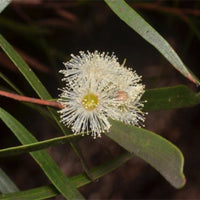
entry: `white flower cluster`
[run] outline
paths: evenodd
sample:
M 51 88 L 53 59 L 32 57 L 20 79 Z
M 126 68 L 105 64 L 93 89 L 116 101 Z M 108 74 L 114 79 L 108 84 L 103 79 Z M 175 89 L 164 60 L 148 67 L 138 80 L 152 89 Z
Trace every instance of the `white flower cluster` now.
M 144 122 L 144 114 L 141 110 L 144 104 L 139 100 L 144 92 L 144 85 L 140 84 L 141 77 L 136 74 L 136 72 L 123 66 L 124 64 L 120 65 L 115 55 L 113 53 L 110 57 L 108 53 L 100 53 L 96 50 L 93 54 L 89 52 L 85 53 L 81 51 L 79 56 L 71 55 L 72 59 L 64 64 L 66 69 L 60 71 L 64 76 L 63 80 L 67 85 L 61 90 L 62 92 L 58 101 L 62 104 L 64 108 L 58 112 L 61 114 L 61 122 L 68 126 L 72 126 L 72 129 L 75 134 L 78 133 L 87 134 L 91 133 L 94 138 L 100 137 L 102 132 L 108 131 L 111 125 L 108 120 L 108 118 L 121 121 L 127 124 L 139 126 Z

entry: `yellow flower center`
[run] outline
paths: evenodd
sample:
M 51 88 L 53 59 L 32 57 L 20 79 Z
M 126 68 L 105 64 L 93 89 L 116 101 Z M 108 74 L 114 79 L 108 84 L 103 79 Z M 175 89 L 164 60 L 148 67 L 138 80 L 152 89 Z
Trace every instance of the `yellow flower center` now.
M 85 95 L 82 100 L 82 104 L 85 109 L 91 111 L 95 109 L 98 105 L 98 97 L 95 95 L 91 93 L 90 93 L 86 95 Z

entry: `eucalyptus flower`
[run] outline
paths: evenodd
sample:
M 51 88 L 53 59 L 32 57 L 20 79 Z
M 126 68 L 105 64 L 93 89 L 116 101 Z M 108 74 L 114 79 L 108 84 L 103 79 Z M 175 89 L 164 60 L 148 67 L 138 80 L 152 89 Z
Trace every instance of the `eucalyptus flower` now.
M 75 134 L 80 133 L 85 134 L 89 134 L 90 131 L 93 138 L 100 137 L 102 132 L 108 131 L 111 125 L 108 120 L 108 112 L 112 112 L 110 105 L 114 105 L 113 93 L 114 85 L 107 86 L 104 81 L 97 81 L 92 77 L 80 80 L 73 88 L 69 87 L 71 86 L 63 88 L 60 96 L 59 101 L 64 107 L 63 109 L 58 112 L 61 114 L 61 122 L 68 126 L 72 126 L 72 130 Z
M 98 53 L 100 52 L 96 51 L 93 53 L 80 51 L 80 55 L 74 56 L 76 55 L 71 54 L 71 58 L 72 57 L 69 61 L 64 63 L 66 69 L 62 70 L 59 71 L 64 74 L 64 78 L 62 80 L 69 82 L 70 82 L 70 85 L 76 84 L 77 80 L 83 79 L 86 77 L 95 76 L 95 79 L 101 80 L 104 79 L 104 81 L 109 82 L 115 81 L 115 80 L 121 73 L 121 69 L 122 69 L 118 61 L 116 60 L 118 60 L 114 54 L 109 55 L 109 54 L 104 52 L 102 53 Z
M 130 124 L 136 126 L 144 126 L 143 122 L 145 118 L 144 117 L 146 113 L 143 112 L 142 109 L 144 105 L 145 101 L 141 102 L 141 98 L 145 90 L 145 86 L 139 82 L 141 82 L 141 76 L 138 76 L 136 72 L 131 70 L 124 67 L 121 67 L 124 69 L 121 71 L 127 71 L 131 72 L 126 76 L 123 72 L 118 77 L 117 81 L 114 82 L 115 88 L 114 97 L 116 102 L 115 105 L 112 110 L 114 110 L 108 115 L 113 119 L 118 120 L 123 122 L 127 124 Z
M 125 85 L 123 89 L 117 90 L 115 94 L 116 94 L 115 97 L 117 103 L 114 104 L 117 104 L 113 107 L 113 111 L 108 115 L 113 119 L 118 120 L 130 125 L 139 126 L 139 127 L 144 126 L 143 121 L 144 123 L 144 117 L 146 113 L 143 112 L 142 109 L 144 105 L 140 100 L 144 92 L 144 86 L 140 84 L 139 84 L 135 86 L 131 85 L 127 86 Z M 124 83 L 121 83 L 121 87 L 123 84 Z
M 144 104 L 139 100 L 144 92 L 144 85 L 141 84 L 141 77 L 134 71 L 124 66 L 124 62 L 121 66 L 113 53 L 110 57 L 108 53 L 100 53 L 96 50 L 93 54 L 89 52 L 85 53 L 81 51 L 79 56 L 70 55 L 73 57 L 68 62 L 64 63 L 66 69 L 60 71 L 64 76 L 63 81 L 65 81 L 66 85 L 62 90 L 59 100 L 59 102 L 65 107 L 58 112 L 61 114 L 61 122 L 68 126 L 71 126 L 74 133 L 78 133 L 87 134 L 91 133 L 94 138 L 101 136 L 101 132 L 109 131 L 110 125 L 108 118 L 121 121 L 127 124 L 139 126 L 143 124 L 145 114 L 141 110 Z

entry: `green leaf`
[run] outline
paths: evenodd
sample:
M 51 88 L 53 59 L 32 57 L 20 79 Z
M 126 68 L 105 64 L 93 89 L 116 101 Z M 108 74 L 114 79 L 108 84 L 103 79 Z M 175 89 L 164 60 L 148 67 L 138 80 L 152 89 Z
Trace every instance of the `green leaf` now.
M 182 85 L 178 85 L 178 86 L 171 87 L 167 87 L 154 89 L 150 89 L 145 92 L 141 100 L 147 100 L 147 103 L 144 104 L 144 110 L 146 111 L 165 110 L 170 109 L 187 107 L 194 106 L 200 103 L 200 96 L 192 91 L 186 86 Z
M 14 147 L 10 147 L 5 149 L 1 149 L 0 152 L 0 157 L 4 157 L 18 155 L 24 153 L 35 151 L 47 148 L 51 146 L 57 145 L 59 144 L 63 144 L 69 142 L 70 142 L 75 138 L 82 136 L 82 134 L 78 134 L 74 135 L 70 135 L 59 137 L 54 138 L 38 142 L 24 145 Z
M 1 195 L 0 194 L 0 199 L 3 200 L 14 200 L 12 199 L 19 200 L 39 200 L 46 199 L 48 198 L 57 196 L 59 193 L 52 184 L 47 186 L 44 186 L 37 188 L 32 189 L 11 194 Z M 90 170 L 90 174 L 95 178 L 93 179 L 97 179 L 105 175 L 114 170 L 120 166 L 132 157 L 133 155 L 127 152 L 101 165 Z M 82 174 L 80 174 L 70 178 L 70 180 L 75 187 L 80 187 L 85 185 L 91 182 L 91 178 L 90 180 L 83 172 Z
M 195 75 L 191 73 L 191 72 L 185 65 L 181 60 L 177 54 L 165 39 L 150 25 L 135 11 L 123 0 L 104 0 L 107 4 L 118 17 L 122 20 L 148 42 L 156 48 L 171 64 L 187 78 L 191 81 L 199 85 L 200 85 L 200 82 Z
M 19 190 L 12 180 L 11 180 L 5 172 L 0 168 L 0 192 L 4 194 L 9 193 L 18 192 Z
M 0 3 L 0 13 L 10 4 L 12 0 L 1 0 Z
M 111 120 L 110 121 L 112 125 L 110 132 L 105 134 L 125 149 L 130 152 L 143 159 L 159 172 L 168 182 L 176 188 L 182 188 L 185 183 L 185 178 L 183 173 L 183 169 L 184 159 L 182 154 L 180 150 L 173 144 L 162 137 L 150 131 L 141 128 L 135 127 L 129 125 L 125 125 L 124 123 Z
M 8 194 L 4 194 L 0 195 L 0 199 L 3 200 L 41 200 L 45 199 L 45 200 L 55 196 L 59 195 L 59 193 L 56 188 L 52 185 L 48 185 L 46 186 L 42 186 L 37 188 L 31 189 L 24 191 L 13 193 Z
M 45 150 L 40 150 L 42 151 L 37 151 L 29 154 L 31 154 L 31 155 L 41 168 L 50 180 L 62 195 L 68 199 L 84 199 L 83 197 L 70 182 L 69 180 L 62 172 L 54 161 L 48 154 Z M 0 117 L 2 120 L 15 135 L 22 144 L 25 144 L 36 143 L 37 141 L 35 137 L 18 121 L 11 115 L 7 112 L 4 109 L 0 108 Z

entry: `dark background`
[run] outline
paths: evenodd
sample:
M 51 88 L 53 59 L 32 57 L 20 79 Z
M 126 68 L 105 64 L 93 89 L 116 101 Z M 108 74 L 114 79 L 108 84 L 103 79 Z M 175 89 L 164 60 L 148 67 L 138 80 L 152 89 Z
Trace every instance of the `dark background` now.
M 57 98 L 59 93 L 58 88 L 62 88 L 61 75 L 57 72 L 64 67 L 62 62 L 68 60 L 71 53 L 76 55 L 81 50 L 115 52 L 121 64 L 126 57 L 126 65 L 135 69 L 142 77 L 147 89 L 152 88 L 172 86 L 180 84 L 185 84 L 194 91 L 198 91 L 197 87 L 178 72 L 150 45 L 116 16 L 103 1 L 31 1 L 14 1 L 0 16 L 0 31 L 5 37 L 20 53 L 29 64 L 47 88 L 53 97 Z M 135 157 L 113 172 L 101 178 L 97 181 L 79 189 L 87 199 L 200 199 L 200 158 L 199 154 L 200 148 L 200 125 L 199 121 L 200 107 L 196 107 L 164 111 L 150 112 L 146 119 L 146 128 L 159 134 L 171 141 L 181 149 L 185 158 L 184 172 L 187 179 L 185 187 L 179 190 L 175 189 L 156 171 L 141 159 Z M 199 77 L 200 73 L 199 66 L 200 32 L 199 28 L 200 22 L 200 1 L 158 1 L 129 1 L 129 3 L 171 44 L 186 65 Z M 22 155 L 0 159 L 0 164 L 4 171 L 8 174 L 21 190 L 29 189 L 50 183 L 41 170 L 28 154 Z M 43 140 L 61 135 L 53 126 L 35 111 L 16 101 L 0 97 L 1 106 L 7 110 L 23 123 L 39 140 Z M 79 142 L 83 154 L 89 167 L 93 167 L 120 154 L 123 150 L 104 135 L 101 139 L 95 140 L 91 137 L 84 137 Z M 48 151 L 67 175 L 71 176 L 83 171 L 79 161 L 69 146 L 65 144 L 49 148 Z M 0 70 L 8 77 L 28 96 L 37 97 L 32 89 L 3 52 L 0 50 Z M 1 123 L 1 132 L 0 149 L 20 144 L 5 125 Z M 62 200 L 61 195 L 51 199 Z M 2 81 L 0 86 L 9 87 Z

